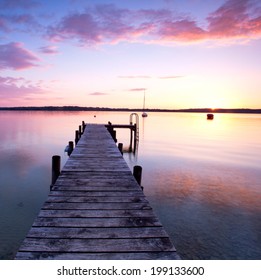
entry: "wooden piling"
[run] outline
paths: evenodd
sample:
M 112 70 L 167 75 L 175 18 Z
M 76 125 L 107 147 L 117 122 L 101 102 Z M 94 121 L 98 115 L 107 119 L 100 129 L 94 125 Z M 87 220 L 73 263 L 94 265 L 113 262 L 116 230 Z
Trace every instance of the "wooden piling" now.
M 74 148 L 74 144 L 73 141 L 69 141 L 69 145 L 68 156 L 70 156 Z
M 75 132 L 75 144 L 77 144 L 79 140 L 79 132 L 77 129 Z
M 122 155 L 123 155 L 123 143 L 119 143 L 118 146 L 119 149 Z
M 61 161 L 61 157 L 58 155 L 54 155 L 52 158 L 52 179 L 50 188 L 52 188 L 52 187 L 55 183 L 60 174 Z
M 133 131 L 134 130 L 130 129 L 130 141 L 129 152 L 132 152 L 132 148 L 133 138 Z
M 113 129 L 111 132 L 112 137 L 115 143 L 117 142 L 116 134 L 116 130 Z
M 142 167 L 138 165 L 137 165 L 133 167 L 133 175 L 138 183 L 140 185 L 141 185 L 142 171 Z
M 85 130 L 86 125 L 84 121 L 82 121 L 82 132 L 86 131 Z

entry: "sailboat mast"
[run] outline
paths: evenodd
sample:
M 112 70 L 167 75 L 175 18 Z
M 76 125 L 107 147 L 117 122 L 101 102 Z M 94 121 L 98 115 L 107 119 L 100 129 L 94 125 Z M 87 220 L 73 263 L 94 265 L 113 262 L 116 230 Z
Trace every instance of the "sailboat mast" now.
M 145 90 L 144 88 L 144 92 L 143 105 L 143 110 L 142 117 L 147 117 L 148 116 L 146 112 L 145 111 Z
M 145 108 L 145 90 L 144 88 L 144 92 L 143 105 L 143 111 Z

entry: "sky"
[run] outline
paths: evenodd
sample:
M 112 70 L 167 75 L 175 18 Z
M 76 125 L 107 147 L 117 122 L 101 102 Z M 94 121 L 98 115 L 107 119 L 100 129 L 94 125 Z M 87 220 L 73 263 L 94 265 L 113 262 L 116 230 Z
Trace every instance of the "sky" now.
M 125 108 L 142 108 L 144 93 L 146 97 L 146 108 L 172 109 L 193 108 L 261 108 L 261 0 L 133 0 L 129 1 L 115 0 L 0 0 L 0 107 L 29 106 L 79 106 Z

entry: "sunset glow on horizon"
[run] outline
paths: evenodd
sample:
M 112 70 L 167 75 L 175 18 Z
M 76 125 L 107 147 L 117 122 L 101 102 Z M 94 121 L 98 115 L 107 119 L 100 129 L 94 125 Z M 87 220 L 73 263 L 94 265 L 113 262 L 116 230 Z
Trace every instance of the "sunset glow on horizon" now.
M 0 0 L 0 107 L 31 106 L 76 106 L 124 108 L 142 108 L 143 92 L 146 91 L 146 107 L 151 109 L 212 108 L 261 108 L 261 2 L 254 0 L 219 0 L 215 1 L 191 0 L 184 1 L 174 0 L 135 0 L 131 1 L 81 0 L 47 1 L 39 0 Z

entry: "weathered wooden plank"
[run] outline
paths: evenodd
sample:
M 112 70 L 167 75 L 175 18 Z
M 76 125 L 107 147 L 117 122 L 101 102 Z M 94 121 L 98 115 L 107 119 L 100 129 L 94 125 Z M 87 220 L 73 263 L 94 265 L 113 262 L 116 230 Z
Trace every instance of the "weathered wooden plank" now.
M 140 210 L 138 211 L 144 210 L 148 210 L 152 209 L 150 205 L 147 202 L 143 203 L 107 203 L 109 202 L 103 203 L 91 203 L 79 202 L 79 201 L 75 203 L 58 203 L 45 203 L 42 208 L 44 210 L 76 210 L 74 209 L 81 210 L 111 210 L 123 210 L 121 209 L 128 210 Z
M 58 227 L 32 227 L 27 236 L 31 238 L 89 238 L 87 239 L 108 238 L 112 239 L 119 238 L 132 238 L 136 236 L 140 238 L 165 237 L 169 237 L 168 236 L 165 231 L 162 227 L 146 227 L 138 228 L 140 227 L 122 228 L 74 228 L 66 227 L 62 228 Z
M 128 252 L 151 251 L 176 251 L 169 239 L 170 238 L 161 238 L 121 238 L 110 240 L 112 239 L 60 239 L 32 238 L 26 238 L 21 246 L 20 251 L 32 251 L 63 252 Z
M 105 186 L 107 185 L 99 186 L 76 186 L 78 185 L 71 187 L 73 186 L 66 184 L 63 186 L 56 187 L 58 186 L 56 186 L 51 189 L 54 191 L 65 191 L 72 190 L 72 187 L 75 192 L 76 191 L 100 191 L 98 192 L 107 191 L 113 192 L 116 191 L 120 191 L 124 192 L 125 191 L 129 191 L 133 190 L 133 187 L 131 186 L 120 186 L 122 185 L 116 186 L 118 185 L 110 186 Z
M 111 192 L 107 191 L 102 191 L 98 192 L 94 191 L 71 191 L 67 190 L 69 191 L 51 191 L 49 195 L 50 196 L 76 196 L 74 197 L 81 196 L 90 196 L 112 196 L 110 197 L 117 196 L 143 196 L 145 195 L 141 192 L 137 190 L 138 191 L 122 191 L 120 190 Z
M 83 185 L 85 186 L 91 184 L 94 186 L 100 186 L 101 184 L 106 186 L 109 185 L 121 185 L 135 187 L 132 185 L 137 184 L 137 183 L 135 179 L 130 175 L 124 176 L 111 176 L 107 175 L 106 178 L 103 174 L 103 176 L 94 176 L 93 173 L 91 177 L 90 174 L 87 178 L 85 177 L 78 177 L 76 173 L 74 177 L 72 177 L 73 173 L 66 174 L 66 176 L 63 172 L 63 174 L 59 176 L 58 180 L 56 181 L 55 186 L 60 185 L 64 186 L 66 184 L 72 184 Z
M 102 179 L 106 180 L 115 179 L 121 179 L 119 178 L 126 179 L 130 178 L 130 181 L 134 180 L 134 177 L 132 177 L 132 173 L 129 171 L 124 171 L 118 172 L 116 169 L 115 172 L 105 172 L 99 171 L 85 172 L 81 172 L 74 170 L 64 172 L 63 170 L 62 170 L 60 175 L 57 180 L 57 181 L 61 179 L 88 179 L 93 180 L 97 179 L 101 180 Z
M 62 218 L 43 218 L 37 217 L 32 226 L 39 227 L 139 227 L 162 226 L 158 219 L 155 217 L 139 217 L 117 218 Z
M 64 209 L 62 210 L 41 210 L 38 216 L 38 217 L 49 218 L 103 218 L 111 218 L 132 217 L 154 217 L 152 210 L 131 210 L 133 209 L 127 210 L 107 210 L 109 209 L 104 210 L 90 209 L 92 210 L 72 209 Z
M 88 253 L 74 253 L 68 252 L 70 253 L 56 252 L 18 252 L 16 256 L 17 260 L 71 260 L 180 260 L 179 255 L 174 251 L 163 251 L 159 252 L 118 252 Z
M 117 204 L 117 207 L 121 207 L 120 204 L 125 203 L 143 203 L 147 202 L 147 201 L 144 196 L 136 196 L 108 197 L 104 196 L 100 197 L 87 197 L 81 196 L 77 197 L 65 196 L 48 196 L 48 197 L 46 201 L 48 203 L 77 203 L 77 205 L 80 205 L 80 203 L 92 203 L 92 204 L 97 203 L 97 207 L 101 207 L 100 203 L 105 205 L 106 208 L 106 204 L 109 203 Z M 45 203 L 44 206 L 45 208 Z M 90 205 L 91 208 L 91 204 Z

